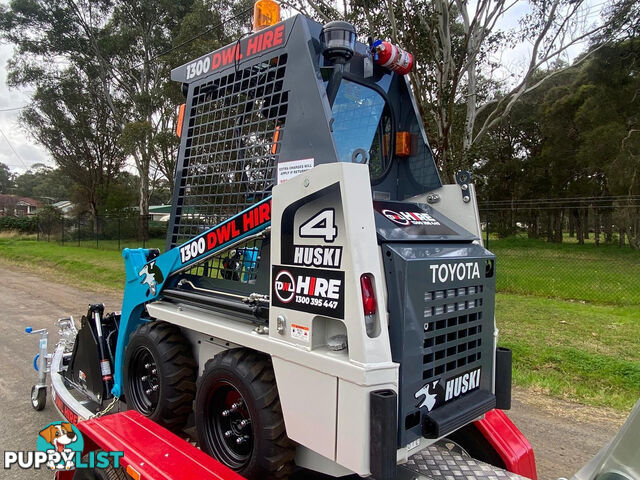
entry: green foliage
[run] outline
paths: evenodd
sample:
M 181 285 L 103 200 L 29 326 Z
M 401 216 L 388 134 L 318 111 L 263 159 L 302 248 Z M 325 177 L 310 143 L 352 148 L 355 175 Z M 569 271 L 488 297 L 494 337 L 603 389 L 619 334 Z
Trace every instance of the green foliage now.
M 47 205 L 37 210 L 37 219 L 39 231 L 46 235 L 51 235 L 61 231 L 63 219 L 62 213 L 54 207 Z
M 14 185 L 14 176 L 10 171 L 8 166 L 3 163 L 0 163 L 0 194 L 9 194 Z
M 21 233 L 35 233 L 37 226 L 37 219 L 32 216 L 21 216 L 17 217 L 11 216 L 0 216 L 0 231 L 17 231 Z
M 25 173 L 15 176 L 13 193 L 17 195 L 38 199 L 48 199 L 54 202 L 68 199 L 70 195 L 68 178 L 61 170 L 48 167 L 42 167 L 40 168 L 27 170 Z

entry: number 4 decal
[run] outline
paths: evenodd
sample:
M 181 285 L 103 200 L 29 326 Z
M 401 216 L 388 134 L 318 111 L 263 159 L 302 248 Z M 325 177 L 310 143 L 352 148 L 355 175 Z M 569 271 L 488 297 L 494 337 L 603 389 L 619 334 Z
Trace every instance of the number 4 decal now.
M 312 217 L 300 226 L 299 233 L 299 237 L 314 238 L 322 238 L 327 242 L 333 242 L 338 234 L 338 229 L 335 223 L 335 212 L 333 208 L 323 210 Z

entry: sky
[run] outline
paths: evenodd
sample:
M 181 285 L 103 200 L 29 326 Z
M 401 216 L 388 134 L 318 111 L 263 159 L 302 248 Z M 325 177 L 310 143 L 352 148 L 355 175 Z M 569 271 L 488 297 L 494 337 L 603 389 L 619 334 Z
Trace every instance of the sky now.
M 38 144 L 19 123 L 19 108 L 29 104 L 32 91 L 30 88 L 9 89 L 6 83 L 7 69 L 7 63 L 13 54 L 13 46 L 6 44 L 0 43 L 0 162 L 9 166 L 12 171 L 23 172 L 37 162 L 54 167 L 54 162 L 44 147 Z M 527 53 L 531 47 L 525 42 L 507 51 L 503 51 L 498 59 L 503 66 L 497 75 L 505 77 L 513 72 L 517 72 L 527 60 Z M 527 10 L 527 2 L 523 0 L 517 3 L 498 23 L 498 27 L 506 29 L 517 27 L 517 21 Z M 589 21 L 598 21 L 599 13 L 606 0 L 587 0 L 590 9 L 589 16 Z M 566 60 L 570 60 L 582 51 L 583 46 L 576 46 L 567 52 Z M 8 4 L 10 0 L 0 0 L 0 4 Z

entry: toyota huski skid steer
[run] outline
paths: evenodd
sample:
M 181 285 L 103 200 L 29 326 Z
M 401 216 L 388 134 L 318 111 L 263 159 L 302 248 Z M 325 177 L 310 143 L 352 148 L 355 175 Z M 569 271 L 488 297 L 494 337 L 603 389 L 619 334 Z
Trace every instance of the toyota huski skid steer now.
M 121 313 L 105 315 L 102 305 L 92 305 L 74 342 L 74 322 L 64 321 L 66 339 L 58 346 L 51 365 L 57 407 L 84 419 L 116 398 L 173 431 L 194 424 L 199 447 L 247 478 L 286 477 L 295 465 L 334 476 L 354 474 L 382 479 L 396 478 L 398 466 L 444 437 L 468 452 L 500 464 L 500 456 L 474 423 L 488 413 L 495 415 L 510 405 L 511 352 L 498 348 L 494 321 L 495 257 L 483 247 L 475 193 L 468 174 L 460 172 L 454 185 L 442 185 L 407 78 L 401 73 L 411 57 L 387 42 L 359 43 L 352 25 L 335 21 L 323 26 L 299 14 L 173 70 L 172 79 L 181 83 L 186 100 L 179 129 L 181 140 L 165 254 L 152 249 L 125 249 L 126 283 Z M 383 62 L 378 54 L 390 47 L 397 56 Z

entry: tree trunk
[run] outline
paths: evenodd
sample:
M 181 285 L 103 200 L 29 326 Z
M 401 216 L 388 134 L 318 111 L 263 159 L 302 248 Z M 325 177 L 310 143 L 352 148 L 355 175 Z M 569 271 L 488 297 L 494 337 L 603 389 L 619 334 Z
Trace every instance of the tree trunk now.
M 578 209 L 577 211 L 576 209 L 576 218 L 575 216 L 576 221 L 577 241 L 579 245 L 584 245 L 584 230 L 583 219 L 584 221 L 583 213 L 582 209 Z
M 575 217 L 573 212 L 572 210 L 572 214 L 569 217 L 568 221 L 569 227 L 569 237 L 574 239 L 575 235 Z
M 139 202 L 139 224 L 138 233 L 139 237 L 138 240 L 146 240 L 148 237 L 148 226 L 149 204 L 149 177 L 148 164 L 146 168 L 142 168 L 140 172 L 141 176 L 140 179 Z
M 625 243 L 625 228 L 622 226 L 620 226 L 619 229 L 619 247 L 624 247 Z
M 609 243 L 613 242 L 613 229 L 612 225 L 613 221 L 612 215 L 612 211 L 609 209 L 605 211 L 603 216 L 604 232 L 605 238 L 605 242 Z
M 583 217 L 583 219 L 582 224 L 584 229 L 584 233 L 583 238 L 586 240 L 590 239 L 589 238 L 589 211 L 588 207 L 586 207 L 582 209 L 581 210 Z

